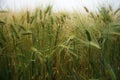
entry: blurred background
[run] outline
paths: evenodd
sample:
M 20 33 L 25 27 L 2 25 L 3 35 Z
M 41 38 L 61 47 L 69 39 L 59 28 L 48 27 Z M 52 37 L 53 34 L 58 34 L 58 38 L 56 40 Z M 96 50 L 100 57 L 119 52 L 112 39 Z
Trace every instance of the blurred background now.
M 108 7 L 110 4 L 113 8 L 114 9 L 115 9 L 119 7 L 120 7 L 120 0 L 0 0 L 0 10 L 6 10 L 19 11 L 25 9 L 33 10 L 34 9 L 37 7 L 41 7 L 44 8 L 49 5 L 52 5 L 53 9 L 53 11 L 59 11 L 63 10 L 68 11 L 84 11 L 84 8 L 82 7 L 86 6 L 90 11 L 97 11 L 100 6 L 103 6 Z

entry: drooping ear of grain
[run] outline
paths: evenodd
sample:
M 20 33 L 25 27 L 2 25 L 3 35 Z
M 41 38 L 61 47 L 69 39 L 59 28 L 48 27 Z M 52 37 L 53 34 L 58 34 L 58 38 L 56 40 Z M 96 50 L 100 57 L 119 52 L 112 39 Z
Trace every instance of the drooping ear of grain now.
M 95 16 L 91 11 L 90 13 L 91 19 L 92 17 L 95 21 L 96 20 Z
M 29 21 L 30 19 L 30 13 L 31 12 L 27 11 L 27 23 L 31 22 Z
M 19 34 L 15 28 L 15 26 L 13 26 L 13 24 L 10 25 L 12 30 L 13 31 L 15 36 L 16 36 L 16 38 L 20 39 L 20 38 Z
M 114 13 L 115 16 L 120 10 L 120 8 L 118 8 Z
M 40 8 L 39 12 L 39 16 L 42 21 L 43 14 L 42 10 Z
M 14 15 L 12 15 L 12 18 L 15 23 L 16 19 Z
M 5 22 L 1 21 L 0 22 L 0 26 L 6 25 L 5 24 Z
M 52 6 L 48 6 L 45 11 L 45 14 L 49 13 L 48 14 L 50 15 L 51 14 Z
M 88 41 L 91 41 L 92 39 L 90 34 L 88 30 L 85 30 L 85 31 Z
M 112 7 L 113 6 L 109 5 L 109 10 L 112 11 L 113 11 Z
M 85 10 L 88 14 L 89 12 L 89 11 L 87 7 L 84 7 Z

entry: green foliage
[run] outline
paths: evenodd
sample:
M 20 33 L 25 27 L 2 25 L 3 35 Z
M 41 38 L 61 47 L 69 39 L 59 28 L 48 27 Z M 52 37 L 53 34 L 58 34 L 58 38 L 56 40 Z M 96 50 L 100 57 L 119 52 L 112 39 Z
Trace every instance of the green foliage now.
M 120 78 L 120 68 L 120 57 L 120 49 L 120 36 L 120 21 L 118 21 L 119 16 L 118 15 L 119 9 L 114 12 L 110 6 L 110 10 L 103 7 L 100 9 L 98 14 L 93 13 L 89 11 L 86 7 L 84 7 L 87 13 L 87 15 L 72 13 L 53 13 L 52 10 L 52 6 L 49 6 L 45 9 L 37 9 L 33 12 L 28 11 L 21 13 L 15 13 L 17 14 L 8 13 L 12 16 L 1 16 L 0 21 L 0 75 L 0 79 L 3 80 L 119 80 Z M 109 14 L 112 13 L 114 14 Z

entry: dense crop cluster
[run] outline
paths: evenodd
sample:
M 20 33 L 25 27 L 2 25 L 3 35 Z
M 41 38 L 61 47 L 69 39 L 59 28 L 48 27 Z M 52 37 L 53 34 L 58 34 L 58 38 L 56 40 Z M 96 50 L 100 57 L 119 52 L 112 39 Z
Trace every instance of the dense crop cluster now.
M 0 13 L 0 80 L 120 80 L 120 24 L 120 20 L 119 9 L 115 11 L 110 7 L 110 9 L 105 9 L 107 8 L 102 7 L 97 14 L 91 12 L 85 7 L 87 14 L 75 13 L 70 13 L 62 12 L 56 13 L 52 12 L 52 7 L 48 6 L 45 10 L 37 9 L 33 12 L 25 11 L 26 12 L 16 13 L 9 12 L 7 13 Z

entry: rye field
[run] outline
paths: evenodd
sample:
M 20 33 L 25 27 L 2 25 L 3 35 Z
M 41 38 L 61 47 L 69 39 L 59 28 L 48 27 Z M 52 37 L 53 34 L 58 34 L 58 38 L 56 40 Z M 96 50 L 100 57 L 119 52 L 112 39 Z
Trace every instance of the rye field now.
M 85 6 L 84 8 L 87 14 L 78 13 L 56 12 L 58 13 L 53 12 L 51 6 L 49 6 L 45 9 L 40 9 L 38 8 L 34 11 L 23 11 L 18 13 L 8 12 L 0 12 L 0 80 L 120 80 L 120 8 L 113 10 L 112 7 L 107 8 L 103 7 L 100 8 L 98 13 L 94 13 L 89 11 Z

